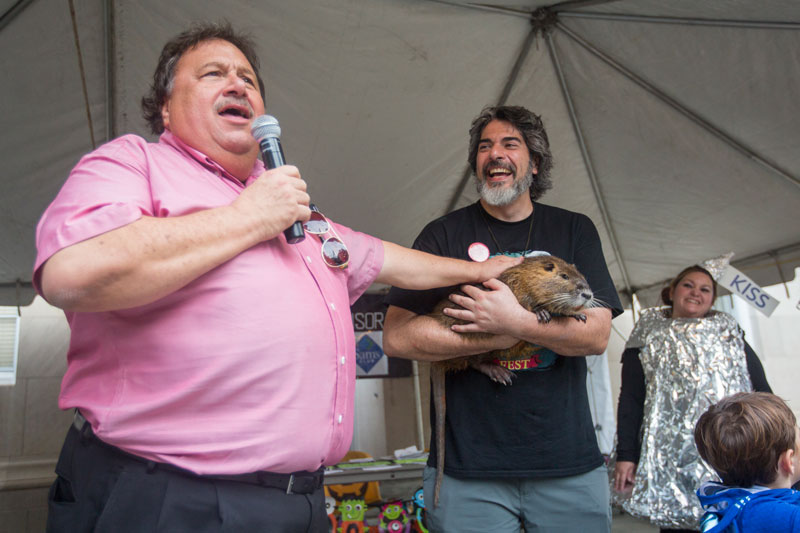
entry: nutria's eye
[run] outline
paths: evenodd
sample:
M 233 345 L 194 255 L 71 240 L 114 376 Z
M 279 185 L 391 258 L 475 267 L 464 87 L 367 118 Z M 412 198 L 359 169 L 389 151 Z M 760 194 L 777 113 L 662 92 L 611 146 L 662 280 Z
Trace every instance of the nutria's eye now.
M 562 279 L 568 280 L 569 278 L 569 276 L 565 274 L 562 273 L 561 276 Z
M 545 265 L 544 264 L 544 269 L 549 272 L 554 270 L 555 269 L 555 265 L 553 263 L 549 263 Z

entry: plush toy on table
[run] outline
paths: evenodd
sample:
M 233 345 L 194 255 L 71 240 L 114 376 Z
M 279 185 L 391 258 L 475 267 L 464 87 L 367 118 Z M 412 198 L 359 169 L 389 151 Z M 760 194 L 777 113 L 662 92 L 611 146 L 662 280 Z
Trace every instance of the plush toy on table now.
M 364 520 L 367 507 L 363 499 L 347 499 L 341 501 L 338 508 L 340 516 L 339 533 L 364 533 L 367 527 Z
M 379 533 L 410 533 L 410 520 L 401 501 L 394 501 L 382 505 L 379 515 Z
M 326 513 L 329 519 L 329 533 L 337 533 L 338 524 L 336 514 L 336 499 L 331 496 L 326 496 L 325 499 Z
M 413 530 L 417 533 L 429 533 L 425 523 L 425 517 L 424 513 L 425 509 L 424 496 L 423 489 L 421 488 L 415 492 L 413 500 L 414 510 Z

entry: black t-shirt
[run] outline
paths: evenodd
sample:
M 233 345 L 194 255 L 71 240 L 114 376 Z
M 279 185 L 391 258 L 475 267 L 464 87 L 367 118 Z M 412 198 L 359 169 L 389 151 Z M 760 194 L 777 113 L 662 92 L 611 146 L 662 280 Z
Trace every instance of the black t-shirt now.
M 448 373 L 446 377 L 446 450 L 445 473 L 456 477 L 545 477 L 577 475 L 592 470 L 604 462 L 597 445 L 586 392 L 586 365 L 584 357 L 564 357 L 545 350 L 525 370 L 515 370 L 516 376 L 511 386 L 500 385 L 473 369 Z M 532 219 L 509 223 L 492 218 L 477 202 L 429 223 L 415 241 L 414 248 L 438 255 L 467 259 L 469 245 L 478 241 L 488 246 L 492 255 L 503 253 L 513 255 L 533 251 L 544 251 L 574 264 L 586 278 L 597 299 L 612 310 L 614 317 L 623 311 L 606 266 L 598 234 L 591 220 L 583 215 L 536 202 Z M 453 287 L 424 291 L 414 291 L 392 288 L 386 299 L 388 303 L 421 314 L 428 314 L 436 303 L 452 291 Z M 429 465 L 435 466 L 436 444 L 432 438 Z M 431 422 L 436 419 L 431 405 Z

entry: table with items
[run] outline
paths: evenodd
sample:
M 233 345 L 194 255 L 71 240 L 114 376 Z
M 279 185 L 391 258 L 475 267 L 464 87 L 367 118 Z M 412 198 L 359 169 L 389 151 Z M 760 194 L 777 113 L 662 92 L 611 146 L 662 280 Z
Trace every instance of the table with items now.
M 427 459 L 427 453 L 419 453 L 401 457 L 367 458 L 351 460 L 327 467 L 324 480 L 326 496 L 326 503 L 332 531 L 352 532 L 356 533 L 388 531 L 428 533 L 424 523 L 424 504 L 422 496 L 422 475 Z

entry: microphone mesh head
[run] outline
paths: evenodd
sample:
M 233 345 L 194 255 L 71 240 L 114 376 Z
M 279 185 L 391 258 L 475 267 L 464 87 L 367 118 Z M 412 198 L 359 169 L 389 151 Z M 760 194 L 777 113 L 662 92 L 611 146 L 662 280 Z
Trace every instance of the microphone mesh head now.
M 281 130 L 277 119 L 270 115 L 261 115 L 254 119 L 251 126 L 251 132 L 254 138 L 259 142 L 268 138 L 280 138 L 281 134 Z

